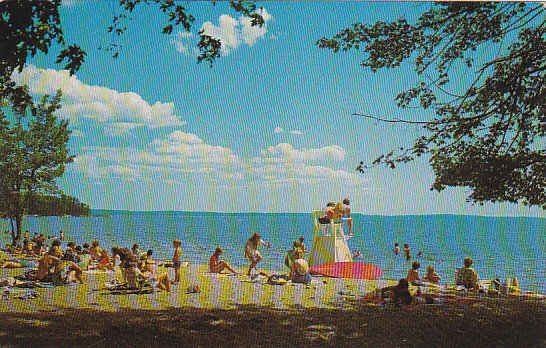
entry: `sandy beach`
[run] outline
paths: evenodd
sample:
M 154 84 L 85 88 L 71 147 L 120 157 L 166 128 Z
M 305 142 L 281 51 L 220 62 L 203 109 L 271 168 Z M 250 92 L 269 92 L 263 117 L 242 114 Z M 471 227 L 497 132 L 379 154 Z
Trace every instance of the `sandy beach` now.
M 101 289 L 108 280 L 121 275 L 114 272 L 89 272 L 85 274 L 86 283 L 50 288 L 16 289 L 0 303 L 1 328 L 0 333 L 0 346 L 64 346 L 75 344 L 90 346 L 147 346 L 159 344 L 170 346 L 206 346 L 212 344 L 223 346 L 290 346 L 307 345 L 415 346 L 424 344 L 428 346 L 543 346 L 546 342 L 544 301 L 534 299 L 496 298 L 484 298 L 482 302 L 460 305 L 422 305 L 407 309 L 400 309 L 393 305 L 384 307 L 363 301 L 364 295 L 376 288 L 394 284 L 393 280 L 373 281 L 316 277 L 311 285 L 291 284 L 280 286 L 266 284 L 264 276 L 253 280 L 245 276 L 209 274 L 205 265 L 191 265 L 182 269 L 182 282 L 173 286 L 171 293 L 159 291 L 147 294 L 131 294 L 115 295 Z M 37 298 L 22 300 L 16 296 L 36 290 Z M 194 284 L 200 287 L 200 293 L 187 293 L 186 289 Z M 21 269 L 3 271 L 2 277 L 21 273 Z M 167 271 L 172 276 L 172 269 L 161 267 L 159 273 Z
M 380 280 L 374 281 L 317 277 L 311 285 L 289 284 L 282 286 L 266 284 L 266 277 L 260 276 L 254 280 L 245 275 L 210 274 L 206 265 L 192 264 L 181 269 L 182 275 L 181 282 L 173 285 L 170 293 L 160 291 L 150 294 L 113 295 L 104 289 L 106 283 L 112 279 L 122 280 L 121 271 L 84 271 L 86 284 L 74 284 L 52 288 L 33 288 L 39 295 L 36 299 L 24 301 L 3 301 L 0 305 L 2 312 L 32 312 L 38 309 L 45 310 L 60 308 L 85 309 L 96 309 L 110 311 L 117 311 L 129 308 L 136 309 L 197 308 L 210 309 L 214 308 L 225 309 L 235 309 L 241 306 L 262 306 L 281 310 L 297 308 L 320 308 L 329 309 L 346 307 L 349 299 L 355 298 L 381 287 L 396 284 L 391 280 Z M 24 269 L 4 270 L 2 277 L 20 275 Z M 198 293 L 187 294 L 187 287 L 196 285 L 202 290 Z M 174 272 L 171 268 L 159 267 L 159 273 L 168 273 L 172 280 Z M 26 293 L 28 289 L 17 289 L 16 293 Z

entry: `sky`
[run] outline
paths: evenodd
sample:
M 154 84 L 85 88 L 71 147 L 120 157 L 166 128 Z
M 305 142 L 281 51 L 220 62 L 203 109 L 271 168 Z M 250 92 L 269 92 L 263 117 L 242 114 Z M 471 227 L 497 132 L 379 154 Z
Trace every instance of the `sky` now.
M 328 37 L 356 22 L 372 23 L 378 20 L 392 20 L 402 16 L 414 18 L 431 4 L 423 3 L 310 3 L 264 2 L 262 11 L 266 24 L 260 29 L 222 3 L 186 3 L 195 20 L 192 34 L 176 27 L 171 36 L 160 33 L 168 19 L 155 6 L 143 6 L 134 12 L 125 35 L 118 37 L 106 31 L 117 8 L 115 1 L 63 1 L 61 17 L 67 43 L 79 43 L 88 54 L 82 68 L 72 77 L 55 62 L 57 46 L 47 55 L 36 55 L 16 78 L 19 83 L 27 84 L 34 95 L 53 94 L 59 87 L 64 92 L 59 116 L 70 120 L 72 135 L 69 146 L 76 159 L 57 182 L 63 191 L 98 209 L 159 211 L 166 210 L 230 212 L 307 212 L 325 207 L 326 202 L 350 198 L 353 212 L 378 215 L 461 214 L 504 216 L 544 216 L 543 210 L 512 204 L 489 204 L 474 206 L 465 201 L 469 191 L 464 188 L 449 188 L 439 193 L 429 190 L 434 178 L 426 157 L 392 170 L 379 167 L 360 173 L 354 170 L 360 160 L 369 163 L 380 155 L 400 146 L 408 146 L 419 133 L 415 126 L 382 124 L 352 114 L 361 113 L 386 118 L 401 117 L 419 119 L 426 115 L 423 111 L 397 109 L 394 96 L 418 81 L 411 65 L 405 64 L 399 69 L 373 73 L 360 66 L 360 52 L 340 53 L 320 49 L 314 44 L 322 37 Z M 221 57 L 212 68 L 207 64 L 197 64 L 196 33 L 200 29 L 222 41 Z M 113 42 L 122 46 L 118 59 L 97 48 Z

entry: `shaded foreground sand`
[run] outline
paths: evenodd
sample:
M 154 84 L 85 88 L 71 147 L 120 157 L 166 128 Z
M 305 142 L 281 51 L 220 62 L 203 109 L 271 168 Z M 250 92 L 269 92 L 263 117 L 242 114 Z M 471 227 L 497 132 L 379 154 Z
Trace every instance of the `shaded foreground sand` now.
M 209 346 L 213 344 L 224 346 L 306 346 L 310 345 L 379 346 L 489 346 L 532 347 L 546 346 L 546 318 L 543 301 L 530 301 L 489 299 L 472 305 L 422 305 L 404 309 L 363 304 L 362 295 L 376 287 L 392 284 L 391 281 L 363 281 L 320 278 L 310 287 L 299 285 L 274 286 L 259 282 L 253 283 L 245 276 L 209 275 L 203 266 L 193 265 L 182 270 L 182 283 L 174 286 L 172 293 L 157 292 L 152 294 L 113 295 L 103 291 L 96 291 L 114 274 L 106 273 L 86 274 L 87 284 L 36 290 L 40 297 L 29 301 L 12 298 L 0 302 L 0 346 L 155 346 L 159 344 L 169 346 Z M 200 285 L 201 293 L 187 294 L 185 290 L 190 285 Z M 4 270 L 2 276 L 21 273 L 21 270 Z

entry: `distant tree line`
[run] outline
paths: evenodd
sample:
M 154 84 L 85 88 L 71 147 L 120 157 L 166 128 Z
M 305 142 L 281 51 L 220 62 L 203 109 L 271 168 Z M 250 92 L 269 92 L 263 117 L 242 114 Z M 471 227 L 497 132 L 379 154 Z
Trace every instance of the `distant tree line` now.
M 30 205 L 27 214 L 29 215 L 52 216 L 61 216 L 65 215 L 80 216 L 87 216 L 91 214 L 91 209 L 87 204 L 80 202 L 77 198 L 65 195 L 58 196 L 46 195 L 36 195 L 35 198 Z

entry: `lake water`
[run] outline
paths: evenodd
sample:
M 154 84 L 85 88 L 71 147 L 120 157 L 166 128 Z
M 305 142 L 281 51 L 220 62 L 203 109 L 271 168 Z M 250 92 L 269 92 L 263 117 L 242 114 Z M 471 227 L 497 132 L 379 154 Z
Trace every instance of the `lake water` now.
M 474 258 L 474 267 L 483 279 L 518 277 L 523 289 L 546 293 L 545 253 L 546 249 L 546 218 L 485 217 L 444 215 L 418 216 L 373 216 L 353 214 L 355 236 L 348 241 L 350 250 L 359 250 L 364 257 L 356 260 L 375 264 L 382 268 L 385 277 L 395 279 L 404 277 L 411 266 L 411 261 L 421 261 L 420 275 L 425 275 L 427 265 L 433 265 L 438 273 L 449 282 L 453 282 L 454 269 L 461 266 L 465 256 Z M 173 251 L 172 239 L 181 239 L 185 260 L 195 263 L 207 263 L 216 246 L 222 246 L 225 250 L 223 257 L 239 268 L 248 264 L 243 256 L 244 244 L 253 232 L 260 232 L 264 240 L 271 242 L 273 248 L 261 250 L 264 259 L 260 267 L 274 271 L 284 271 L 283 262 L 286 251 L 299 236 L 304 236 L 307 249 L 311 249 L 313 231 L 311 214 L 272 214 L 244 213 L 238 214 L 171 212 L 140 212 L 94 211 L 105 216 L 73 217 L 26 217 L 24 229 L 56 236 L 60 228 L 64 231 L 67 240 L 73 240 L 80 244 L 97 239 L 102 247 L 115 245 L 131 247 L 134 242 L 139 243 L 142 252 L 152 247 L 156 259 L 170 260 Z M 395 255 L 392 251 L 395 242 L 409 244 L 413 255 L 412 260 L 408 263 L 402 255 Z M 7 220 L 0 220 L 0 228 L 5 231 L 8 226 Z M 421 259 L 415 256 L 420 249 L 424 255 Z M 5 234 L 6 243 L 9 237 Z

